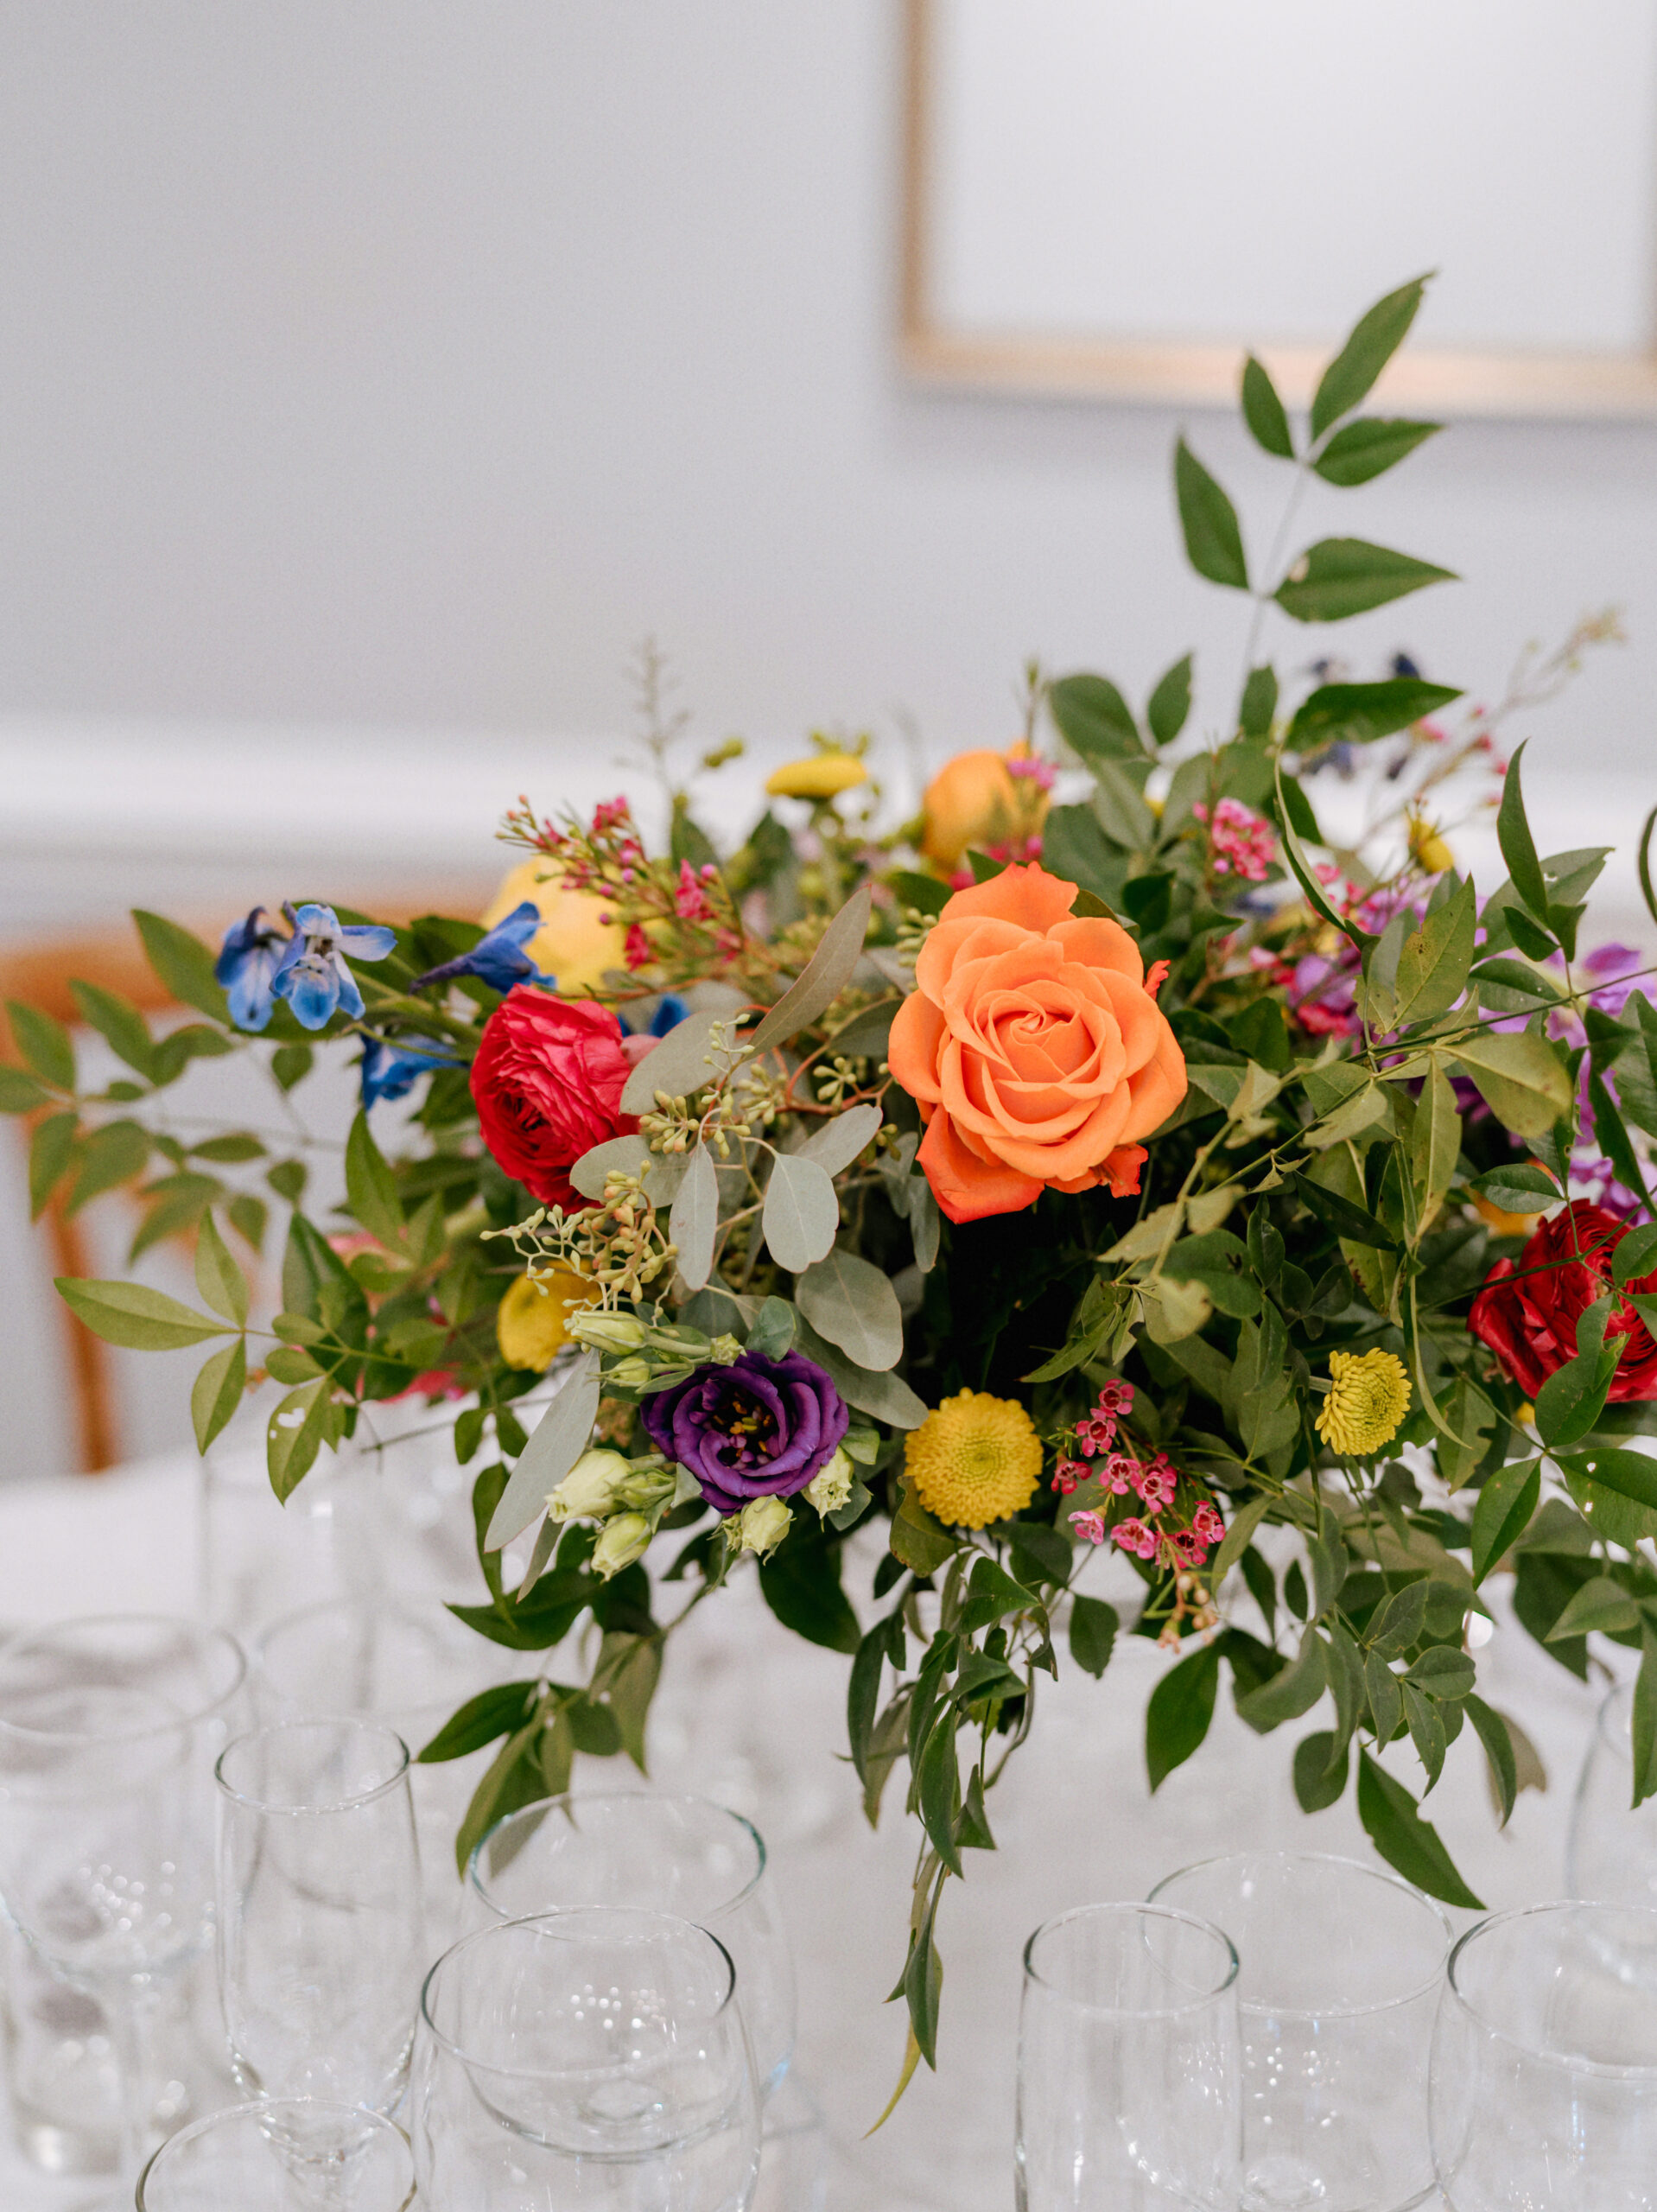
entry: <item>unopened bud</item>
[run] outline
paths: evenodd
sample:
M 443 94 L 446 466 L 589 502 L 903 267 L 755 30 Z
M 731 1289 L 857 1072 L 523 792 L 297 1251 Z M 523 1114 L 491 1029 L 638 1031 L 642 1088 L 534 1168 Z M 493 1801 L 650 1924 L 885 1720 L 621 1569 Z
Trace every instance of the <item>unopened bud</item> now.
M 639 1388 L 651 1381 L 654 1371 L 651 1363 L 643 1357 L 635 1356 L 622 1360 L 610 1372 L 606 1380 L 622 1388 Z
M 618 1514 L 605 1523 L 592 1557 L 593 1570 L 606 1580 L 642 1556 L 650 1543 L 654 1531 L 652 1521 L 643 1512 L 631 1511 Z
M 555 1523 L 574 1519 L 601 1519 L 614 1510 L 619 1485 L 631 1474 L 630 1464 L 619 1452 L 597 1447 L 586 1452 L 548 1497 L 549 1515 Z
M 636 1351 L 646 1340 L 646 1325 L 632 1315 L 612 1311 L 582 1310 L 572 1313 L 567 1325 L 569 1337 L 587 1347 L 613 1352 Z
M 739 1551 L 753 1553 L 762 1558 L 769 1555 L 784 1540 L 791 1523 L 791 1510 L 784 1499 L 768 1495 L 750 1500 L 743 1508 L 735 1525 L 736 1548 Z
M 849 1502 L 855 1477 L 854 1466 L 844 1446 L 840 1446 L 804 1489 L 804 1496 L 822 1517 L 839 1510 Z
M 724 1333 L 714 1338 L 709 1344 L 707 1357 L 710 1363 L 722 1366 L 730 1366 L 741 1356 L 744 1347 L 733 1335 Z

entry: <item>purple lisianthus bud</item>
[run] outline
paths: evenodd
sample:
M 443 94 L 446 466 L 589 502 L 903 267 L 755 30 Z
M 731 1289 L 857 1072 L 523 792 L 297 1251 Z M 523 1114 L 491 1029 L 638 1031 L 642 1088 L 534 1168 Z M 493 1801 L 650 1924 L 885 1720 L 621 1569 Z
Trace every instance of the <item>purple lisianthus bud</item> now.
M 804 1488 L 834 1454 L 849 1427 L 849 1412 L 830 1377 L 821 1367 L 797 1352 L 778 1359 L 746 1351 L 732 1364 L 702 1366 L 686 1380 L 644 1400 L 642 1419 L 652 1441 L 668 1459 L 687 1468 L 714 1509 L 725 1516 L 738 1512 L 751 1498 L 788 1496 Z

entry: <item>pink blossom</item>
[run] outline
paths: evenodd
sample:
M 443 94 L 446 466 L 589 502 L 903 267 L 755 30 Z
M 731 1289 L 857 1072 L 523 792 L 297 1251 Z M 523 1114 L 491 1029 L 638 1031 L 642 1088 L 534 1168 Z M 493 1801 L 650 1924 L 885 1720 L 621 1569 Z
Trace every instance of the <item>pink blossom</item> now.
M 1101 1482 L 1115 1495 L 1126 1495 L 1142 1472 L 1140 1463 L 1127 1454 L 1114 1452 L 1108 1459 L 1101 1475 Z
M 1080 1481 L 1087 1478 L 1089 1471 L 1078 1461 L 1066 1457 L 1060 1457 L 1051 1485 L 1059 1493 L 1067 1495 L 1073 1491 Z
M 1264 818 L 1233 798 L 1219 799 L 1210 817 L 1209 808 L 1200 802 L 1191 809 L 1195 818 L 1209 825 L 1210 853 L 1216 874 L 1223 875 L 1233 872 L 1250 881 L 1263 881 L 1277 855 L 1276 834 Z
M 1027 756 L 1012 760 L 1006 763 L 1009 774 L 1015 779 L 1032 780 L 1042 791 L 1051 791 L 1056 779 L 1056 767 L 1052 763 L 1035 756 Z
M 1069 1517 L 1079 1537 L 1096 1545 L 1104 1541 L 1106 1532 L 1104 1523 L 1100 1514 L 1095 1510 L 1081 1510 L 1073 1514 Z
M 1178 1476 L 1164 1455 L 1159 1453 L 1154 1460 L 1141 1468 L 1133 1480 L 1133 1485 L 1148 1513 L 1158 1514 L 1172 1502 L 1177 1488 Z
M 1225 1534 L 1225 1524 L 1216 1507 L 1210 1502 L 1205 1501 L 1198 1505 L 1194 1518 L 1194 1532 L 1206 1544 L 1216 1544 L 1222 1541 Z
M 1111 1533 L 1117 1546 L 1147 1560 L 1155 1558 L 1159 1541 L 1157 1535 L 1139 1518 L 1130 1518 L 1117 1524 Z
M 1113 1379 L 1101 1387 L 1095 1410 L 1102 1418 L 1126 1418 L 1132 1414 L 1135 1398 L 1134 1386 L 1121 1379 Z
M 629 927 L 625 941 L 624 957 L 628 969 L 637 969 L 650 964 L 655 957 L 652 946 L 641 924 L 635 923 Z
M 1174 1533 L 1171 1540 L 1179 1565 L 1188 1568 L 1196 1568 L 1203 1566 L 1206 1559 L 1206 1546 L 1192 1529 L 1183 1529 Z
M 699 878 L 689 861 L 682 861 L 679 878 L 675 894 L 676 912 L 682 920 L 695 923 L 705 922 L 713 919 L 713 911 Z

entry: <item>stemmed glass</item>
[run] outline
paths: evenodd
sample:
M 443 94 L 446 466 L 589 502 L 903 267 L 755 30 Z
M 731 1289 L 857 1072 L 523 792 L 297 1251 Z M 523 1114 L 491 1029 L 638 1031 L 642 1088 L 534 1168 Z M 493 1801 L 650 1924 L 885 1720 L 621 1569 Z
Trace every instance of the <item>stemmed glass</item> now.
M 1155 1905 L 1125 1904 L 1082 1907 L 1038 1928 L 1026 1946 L 1019 2052 L 1015 2175 L 1018 2212 L 1153 2212 L 1153 2208 L 1201 2208 L 1201 2212 L 1235 2212 L 1241 2180 L 1240 2050 L 1235 1953 L 1223 1933 L 1185 1913 Z
M 1245 2212 L 1287 2212 L 1339 2206 L 1341 2212 L 1403 2212 L 1431 2194 L 1434 2175 L 1425 2121 L 1425 2093 L 1432 2027 L 1451 1936 L 1440 1908 L 1407 1885 L 1374 1868 L 1320 1853 L 1255 1852 L 1202 1862 L 1167 1878 L 1152 1891 L 1152 1900 L 1203 1916 L 1227 1931 L 1239 1955 L 1243 2049 Z
M 532 1803 L 497 1822 L 473 1852 L 470 1871 L 471 1895 L 490 1917 L 506 1919 L 594 1907 L 632 1908 L 682 1916 L 709 1929 L 730 1954 L 762 2097 L 779 2085 L 790 2063 L 796 2025 L 796 1992 L 792 1961 L 767 1876 L 765 1847 L 757 1830 L 743 1817 L 697 1797 L 637 1791 L 569 1795 Z
M 422 1996 L 410 2095 L 410 2126 L 422 2202 L 432 2212 L 745 2212 L 752 2202 L 759 2165 L 759 2107 L 728 1954 L 708 1932 L 670 1916 L 630 1910 L 588 1910 L 494 1923 L 461 1941 L 431 1969 Z
M 355 1720 L 295 1721 L 257 1730 L 232 1744 L 219 1759 L 219 1974 L 233 2072 L 243 2088 L 262 2097 L 321 2096 L 389 2113 L 405 2087 L 421 1972 L 424 1965 L 418 1859 L 407 1778 L 408 1749 L 391 1731 Z
M 1430 2126 L 1438 2182 L 1453 2212 L 1649 2212 L 1657 2202 L 1657 1990 L 1648 1967 L 1657 1951 L 1657 1909 L 1563 1902 L 1491 1916 L 1463 1936 L 1452 1952 L 1438 2015 L 1431 2058 Z
M 229 2108 L 181 2131 L 161 2148 L 138 2181 L 136 2212 L 405 2212 L 416 2196 L 410 2148 L 402 2131 L 378 2114 L 321 2100 L 275 2100 Z
M 121 2165 L 130 2177 L 150 2145 L 157 2090 L 151 2033 L 169 1985 L 211 1943 L 213 1924 L 212 1763 L 238 1719 L 245 1662 L 225 1632 L 179 1619 L 135 1615 L 83 1618 L 22 1631 L 0 1647 L 0 1892 L 10 1916 L 35 1955 L 68 1986 L 98 2000 L 119 2043 L 123 2108 Z
M 1632 1683 L 1614 1688 L 1603 1700 L 1578 1786 L 1567 1843 L 1566 1884 L 1570 1896 L 1596 1902 L 1657 1905 L 1657 1798 L 1633 1808 Z

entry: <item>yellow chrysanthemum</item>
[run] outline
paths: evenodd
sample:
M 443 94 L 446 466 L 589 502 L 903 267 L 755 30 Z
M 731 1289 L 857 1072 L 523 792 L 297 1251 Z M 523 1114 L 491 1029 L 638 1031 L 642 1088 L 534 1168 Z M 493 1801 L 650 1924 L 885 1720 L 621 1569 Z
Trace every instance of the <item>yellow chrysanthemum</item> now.
M 772 796 L 824 800 L 867 780 L 867 771 L 862 761 L 849 754 L 829 752 L 786 764 L 774 771 L 766 779 L 765 789 Z
M 1330 1448 L 1344 1456 L 1366 1457 L 1394 1438 L 1410 1405 L 1411 1386 L 1402 1362 L 1394 1353 L 1375 1348 L 1359 1356 L 1336 1351 L 1330 1356 L 1330 1389 L 1313 1425 Z
M 537 1281 L 524 1274 L 513 1281 L 503 1297 L 497 1315 L 497 1336 L 501 1356 L 510 1367 L 536 1372 L 545 1371 L 558 1351 L 569 1341 L 568 1314 L 569 1306 L 589 1304 L 600 1294 L 597 1287 L 574 1270 L 559 1268 L 543 1274 Z
M 1013 1515 L 1029 1503 L 1041 1472 L 1044 1452 L 1027 1411 L 1018 1403 L 965 1389 L 942 1402 L 905 1440 L 905 1464 L 922 1504 L 947 1525 L 977 1529 Z

